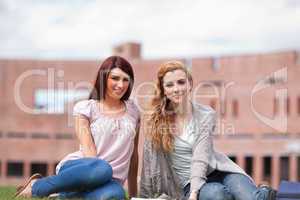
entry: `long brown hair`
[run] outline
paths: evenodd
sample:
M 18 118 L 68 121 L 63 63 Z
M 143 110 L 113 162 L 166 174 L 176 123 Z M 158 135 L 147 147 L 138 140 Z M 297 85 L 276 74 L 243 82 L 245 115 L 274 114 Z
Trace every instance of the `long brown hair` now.
M 111 56 L 106 59 L 105 59 L 101 65 L 97 74 L 96 80 L 94 84 L 94 86 L 89 96 L 89 99 L 93 99 L 98 100 L 105 99 L 106 90 L 107 84 L 107 79 L 109 74 L 111 70 L 115 68 L 119 68 L 127 74 L 129 75 L 130 79 L 129 87 L 128 88 L 126 92 L 122 97 L 121 100 L 126 101 L 124 100 L 128 100 L 132 90 L 134 81 L 134 73 L 131 65 L 127 60 L 122 57 L 118 56 Z
M 157 75 L 156 89 L 155 93 L 155 97 L 152 101 L 153 113 L 152 113 L 148 122 L 148 129 L 147 135 L 151 140 L 156 149 L 160 149 L 170 153 L 173 149 L 173 144 L 174 138 L 171 131 L 174 126 L 175 114 L 174 109 L 171 105 L 169 99 L 167 99 L 164 93 L 163 83 L 163 79 L 166 73 L 172 71 L 177 70 L 181 70 L 185 72 L 187 76 L 189 82 L 192 87 L 193 83 L 191 74 L 181 61 L 169 61 L 160 65 Z

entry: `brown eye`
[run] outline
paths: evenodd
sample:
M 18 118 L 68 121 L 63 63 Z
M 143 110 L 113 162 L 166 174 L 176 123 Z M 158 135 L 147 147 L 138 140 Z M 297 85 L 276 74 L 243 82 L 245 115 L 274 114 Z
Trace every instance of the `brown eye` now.
M 116 76 L 111 76 L 111 80 L 112 79 L 116 81 L 120 80 L 120 78 Z
M 124 78 L 123 81 L 125 82 L 129 82 L 129 79 L 128 78 Z
M 184 80 L 178 80 L 178 84 L 180 85 L 184 85 L 186 82 L 186 80 L 182 79 Z

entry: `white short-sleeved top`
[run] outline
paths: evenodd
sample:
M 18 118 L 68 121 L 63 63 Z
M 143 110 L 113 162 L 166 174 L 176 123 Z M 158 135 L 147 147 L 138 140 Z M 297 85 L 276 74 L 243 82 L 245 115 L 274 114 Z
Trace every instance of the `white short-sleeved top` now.
M 124 183 L 127 178 L 128 174 L 131 156 L 133 152 L 134 146 L 134 140 L 136 133 L 136 126 L 140 119 L 140 114 L 138 108 L 132 100 L 125 101 L 126 108 L 126 112 L 122 116 L 118 117 L 110 117 L 103 114 L 99 112 L 99 107 L 96 100 L 91 99 L 89 100 L 82 100 L 75 104 L 73 111 L 73 116 L 82 115 L 88 118 L 90 123 L 90 128 L 91 132 L 97 151 L 97 157 L 101 159 L 105 160 L 112 166 L 113 172 L 113 178 L 116 179 L 122 183 Z M 71 160 L 83 158 L 83 153 L 80 146 L 79 150 L 66 156 L 56 167 L 56 173 L 58 173 L 61 167 L 66 161 Z

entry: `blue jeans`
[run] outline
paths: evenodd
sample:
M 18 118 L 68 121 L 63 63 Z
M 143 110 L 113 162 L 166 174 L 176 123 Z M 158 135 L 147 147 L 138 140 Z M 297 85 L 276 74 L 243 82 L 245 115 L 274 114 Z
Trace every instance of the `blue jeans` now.
M 39 179 L 33 184 L 32 189 L 32 197 L 46 197 L 51 194 L 55 193 L 59 193 L 59 198 L 80 198 L 92 200 L 120 199 L 125 199 L 125 193 L 123 187 L 116 181 L 112 179 L 112 169 L 110 165 L 105 161 L 100 159 L 94 158 L 81 158 L 83 159 L 71 160 L 66 162 L 60 169 L 57 175 L 45 177 L 46 178 Z
M 201 200 L 267 200 L 269 191 L 265 188 L 258 188 L 253 182 L 250 178 L 242 174 L 233 173 L 227 172 L 222 172 L 216 170 L 210 174 L 207 178 L 206 182 L 201 188 L 198 194 L 198 199 Z M 190 192 L 190 183 L 184 189 L 184 196 L 188 199 Z

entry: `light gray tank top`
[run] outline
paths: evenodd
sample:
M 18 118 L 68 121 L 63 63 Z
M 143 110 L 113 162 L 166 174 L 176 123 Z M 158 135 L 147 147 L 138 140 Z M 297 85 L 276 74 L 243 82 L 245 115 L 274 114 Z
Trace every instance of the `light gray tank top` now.
M 172 167 L 177 175 L 179 179 L 179 183 L 182 188 L 190 182 L 191 171 L 192 155 L 192 148 L 194 144 L 195 140 L 193 132 L 195 130 L 194 127 L 195 126 L 193 118 L 192 118 L 185 128 L 184 127 L 183 132 L 180 136 L 175 136 L 174 141 L 174 148 L 172 153 L 170 153 L 171 160 L 172 164 Z

